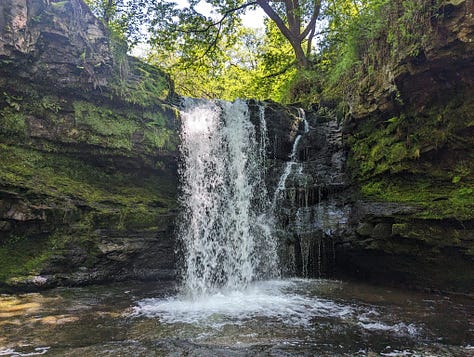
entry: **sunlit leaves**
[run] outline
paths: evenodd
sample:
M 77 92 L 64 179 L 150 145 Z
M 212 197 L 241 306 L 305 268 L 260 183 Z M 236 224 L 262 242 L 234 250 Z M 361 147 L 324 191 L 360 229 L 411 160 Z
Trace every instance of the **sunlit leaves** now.
M 242 27 L 240 15 L 249 9 L 261 6 L 262 1 L 242 0 L 206 0 L 208 7 L 212 12 L 202 13 L 202 0 L 188 0 L 188 6 L 178 7 L 174 2 L 153 0 L 86 0 L 98 16 L 102 18 L 115 33 L 121 34 L 133 45 L 141 36 L 150 42 L 149 60 L 170 73 L 179 94 L 199 97 L 233 99 L 237 97 L 264 99 L 270 98 L 278 101 L 299 100 L 295 88 L 317 88 L 322 77 L 333 84 L 358 61 L 361 43 L 360 38 L 370 38 L 367 34 L 376 33 L 381 23 L 373 20 L 374 15 L 387 0 L 335 0 L 265 1 L 288 29 L 288 34 L 273 20 L 267 19 L 265 31 L 256 32 Z M 305 31 L 314 18 L 315 10 L 318 10 L 316 33 Z M 314 74 L 316 86 L 307 85 L 311 80 L 309 73 Z M 305 85 L 298 85 L 298 79 Z M 319 14 L 320 3 L 323 8 Z
M 226 42 L 222 49 L 211 58 L 190 63 L 177 52 L 167 53 L 155 50 L 150 58 L 153 63 L 166 68 L 170 72 L 173 79 L 178 93 L 187 96 L 210 98 L 219 98 L 231 100 L 238 98 L 270 99 L 281 101 L 285 98 L 285 91 L 287 84 L 296 72 L 295 59 L 290 45 L 271 21 L 267 21 L 267 27 L 265 32 L 240 27 L 231 40 Z
M 142 40 L 144 35 L 142 25 L 145 20 L 145 11 L 148 1 L 140 0 L 84 0 L 98 18 L 102 20 L 116 36 L 126 41 L 130 47 L 135 45 Z

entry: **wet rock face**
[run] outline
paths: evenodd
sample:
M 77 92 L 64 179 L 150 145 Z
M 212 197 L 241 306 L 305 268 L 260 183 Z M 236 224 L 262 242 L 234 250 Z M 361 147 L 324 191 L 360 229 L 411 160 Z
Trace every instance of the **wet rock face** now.
M 349 195 L 349 182 L 347 178 L 345 160 L 346 156 L 343 144 L 342 128 L 334 113 L 325 107 L 315 112 L 309 112 L 306 116 L 309 131 L 305 133 L 303 122 L 298 133 L 299 139 L 294 158 L 290 163 L 289 153 L 273 165 L 267 179 L 271 195 L 275 195 L 277 238 L 280 243 L 283 270 L 285 274 L 309 277 L 328 277 L 334 275 L 336 259 L 336 250 L 348 228 L 348 220 L 351 210 Z M 270 179 L 274 177 L 280 178 L 287 167 L 291 167 L 282 192 L 275 191 L 278 181 Z M 271 116 L 267 120 L 269 131 L 275 122 Z
M 473 254 L 474 250 L 473 162 L 474 64 L 474 14 L 472 1 L 446 1 L 441 7 L 434 28 L 425 32 L 430 39 L 416 44 L 418 51 L 414 56 L 413 47 L 398 49 L 396 56 L 387 57 L 380 51 L 380 66 L 360 81 L 360 87 L 351 93 L 351 114 L 341 126 L 330 110 L 324 109 L 307 114 L 311 130 L 301 138 L 295 164 L 287 180 L 278 213 L 279 237 L 287 273 L 305 276 L 349 276 L 387 284 L 470 293 L 474 290 Z M 273 176 L 281 174 L 284 165 L 281 161 Z M 387 49 L 385 41 L 380 47 Z
M 421 110 L 435 101 L 443 100 L 448 96 L 453 96 L 460 92 L 467 92 L 474 93 L 474 45 L 473 41 L 474 35 L 474 3 L 470 1 L 446 1 L 440 12 L 443 18 L 433 35 L 429 45 L 420 50 L 419 54 L 413 58 L 408 58 L 398 66 L 395 72 L 399 74 L 393 79 L 408 104 L 416 106 Z
M 351 114 L 353 118 L 362 119 L 373 114 L 388 118 L 392 115 L 396 115 L 408 107 L 412 107 L 415 111 L 422 112 L 426 110 L 435 103 L 457 95 L 463 92 L 467 94 L 466 98 L 472 97 L 474 90 L 474 21 L 474 2 L 468 1 L 444 1 L 430 23 L 426 25 L 424 36 L 428 36 L 428 40 L 417 39 L 420 43 L 404 48 L 399 48 L 396 54 L 387 59 L 382 48 L 380 50 L 380 60 L 383 64 L 380 68 L 376 68 L 376 78 L 363 78 L 357 91 L 352 97 L 351 104 L 352 109 Z
M 268 159 L 274 159 L 286 161 L 291 150 L 294 141 L 298 133 L 302 132 L 301 120 L 299 111 L 297 107 L 288 107 L 272 102 L 265 102 L 261 103 L 251 100 L 248 102 L 251 120 L 255 126 L 257 135 L 260 135 L 260 116 L 264 115 L 267 125 L 267 134 L 268 138 L 267 155 Z
M 418 206 L 389 202 L 361 201 L 354 204 L 349 219 L 349 227 L 356 227 L 355 230 L 349 230 L 350 234 L 345 236 L 346 244 L 339 246 L 337 253 L 338 264 L 337 269 L 340 274 L 380 283 L 401 285 L 417 289 L 430 289 L 455 292 L 470 293 L 473 287 L 472 256 L 471 252 L 474 233 L 472 222 L 461 222 L 448 219 L 423 219 L 417 218 L 422 209 Z

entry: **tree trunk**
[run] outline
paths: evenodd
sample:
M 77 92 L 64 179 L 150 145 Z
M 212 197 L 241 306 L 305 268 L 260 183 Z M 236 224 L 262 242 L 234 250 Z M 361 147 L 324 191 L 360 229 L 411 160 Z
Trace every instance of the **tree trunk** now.
M 309 61 L 303 49 L 302 48 L 301 43 L 294 43 L 290 41 L 290 43 L 292 46 L 295 53 L 296 58 L 298 66 L 303 69 L 307 69 L 309 66 Z
M 300 25 L 300 21 L 295 19 L 293 11 L 293 8 L 287 8 L 287 12 L 288 20 L 291 26 L 288 28 L 283 20 L 275 11 L 269 4 L 267 0 L 257 0 L 256 2 L 264 11 L 275 23 L 283 35 L 287 38 L 291 45 L 295 53 L 295 56 L 299 67 L 304 68 L 309 68 L 309 62 L 304 51 L 302 47 L 302 42 L 304 39 L 305 35 L 302 34 L 299 27 Z M 310 25 L 314 26 L 315 18 Z

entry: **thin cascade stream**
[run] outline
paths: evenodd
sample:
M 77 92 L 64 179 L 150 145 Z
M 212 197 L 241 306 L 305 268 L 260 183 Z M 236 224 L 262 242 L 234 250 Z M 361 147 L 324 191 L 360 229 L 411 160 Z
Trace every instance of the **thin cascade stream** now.
M 297 162 L 296 157 L 297 152 L 299 143 L 302 137 L 302 134 L 298 134 L 295 139 L 293 144 L 291 153 L 289 157 L 290 160 L 286 162 L 283 172 L 279 180 L 274 193 L 272 203 L 272 212 L 275 212 L 278 200 L 279 200 L 282 193 L 285 189 L 286 182 L 289 176 L 292 172 L 294 167 Z M 304 133 L 309 133 L 309 124 L 306 118 L 305 112 L 302 108 L 298 108 L 299 119 L 303 122 L 304 128 Z M 302 174 L 302 166 L 299 166 L 298 174 Z

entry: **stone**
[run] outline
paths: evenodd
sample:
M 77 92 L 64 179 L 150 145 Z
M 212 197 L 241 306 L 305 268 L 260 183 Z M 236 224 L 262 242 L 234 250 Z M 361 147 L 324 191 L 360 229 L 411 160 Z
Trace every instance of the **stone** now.
M 52 2 L 46 1 L 7 0 L 0 3 L 0 57 L 7 61 L 16 58 L 10 65 L 16 69 L 19 76 L 45 83 L 52 80 L 54 84 L 62 86 L 84 85 L 101 86 L 106 85 L 113 66 L 113 56 L 110 51 L 109 39 L 107 31 L 101 22 L 93 16 L 85 3 L 81 0 L 69 0 L 64 2 L 61 7 Z
M 361 222 L 356 229 L 357 234 L 363 237 L 367 237 L 372 236 L 373 230 L 374 230 L 374 226 L 372 223 L 366 222 Z
M 377 223 L 374 227 L 372 232 L 371 237 L 375 239 L 387 239 L 391 237 L 392 233 L 392 224 L 390 223 Z
M 12 226 L 10 222 L 6 221 L 0 221 L 0 231 L 8 231 L 12 229 Z

